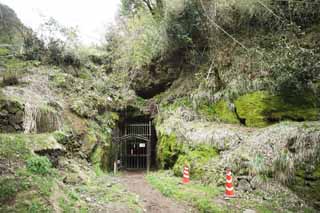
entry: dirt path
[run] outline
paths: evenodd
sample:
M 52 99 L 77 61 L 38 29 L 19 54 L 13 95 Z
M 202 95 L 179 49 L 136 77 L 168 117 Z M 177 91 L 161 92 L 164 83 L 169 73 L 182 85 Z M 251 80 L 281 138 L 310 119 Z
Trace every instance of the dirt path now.
M 145 173 L 141 172 L 126 172 L 120 177 L 120 181 L 129 191 L 138 195 L 143 202 L 145 212 L 152 213 L 176 213 L 195 212 L 191 207 L 176 202 L 168 198 L 163 196 L 160 192 L 152 188 L 146 180 L 145 177 Z

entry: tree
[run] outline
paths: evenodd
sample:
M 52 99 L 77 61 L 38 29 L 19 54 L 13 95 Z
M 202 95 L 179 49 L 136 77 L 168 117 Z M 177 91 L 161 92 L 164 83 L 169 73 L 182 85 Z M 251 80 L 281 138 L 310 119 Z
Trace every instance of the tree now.
M 135 15 L 138 11 L 140 9 L 146 9 L 154 16 L 159 15 L 163 15 L 163 9 L 164 7 L 163 0 L 121 0 L 121 15 L 126 16 L 131 15 Z

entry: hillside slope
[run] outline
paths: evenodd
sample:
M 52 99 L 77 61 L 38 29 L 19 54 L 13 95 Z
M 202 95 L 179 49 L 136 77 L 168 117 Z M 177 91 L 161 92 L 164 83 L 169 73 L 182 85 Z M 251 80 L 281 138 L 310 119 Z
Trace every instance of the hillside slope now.
M 143 4 L 132 5 L 122 9 L 124 26 L 120 25 L 107 36 L 109 43 L 83 58 L 75 58 L 77 54 L 57 53 L 59 64 L 54 64 L 47 52 L 41 52 L 47 60 L 28 60 L 17 25 L 24 28 L 11 9 L 0 4 L 0 70 L 1 74 L 0 117 L 0 212 L 99 212 L 107 210 L 111 212 L 142 212 L 147 199 L 140 198 L 127 185 L 131 176 L 119 178 L 108 173 L 112 171 L 117 152 L 112 142 L 112 132 L 117 126 L 126 121 L 126 116 L 134 118 L 148 118 L 153 122 L 157 136 L 157 166 L 160 171 L 147 174 L 143 184 L 149 184 L 166 196 L 185 206 L 200 212 L 228 212 L 228 208 L 233 208 L 236 213 L 250 209 L 259 212 L 317 212 L 320 208 L 320 144 L 320 45 L 319 41 L 320 35 L 318 4 L 297 6 L 295 2 L 289 7 L 276 1 L 265 1 L 267 7 L 287 21 L 279 21 L 263 7 L 250 8 L 235 1 L 220 0 L 216 11 L 218 15 L 212 16 L 212 1 L 187 1 L 167 2 L 151 11 Z M 223 199 L 225 167 L 232 167 L 237 198 L 228 202 Z M 184 186 L 179 183 L 184 164 L 189 165 L 192 184 Z M 211 17 L 215 18 L 217 26 L 212 26 Z M 287 17 L 287 8 L 292 16 Z

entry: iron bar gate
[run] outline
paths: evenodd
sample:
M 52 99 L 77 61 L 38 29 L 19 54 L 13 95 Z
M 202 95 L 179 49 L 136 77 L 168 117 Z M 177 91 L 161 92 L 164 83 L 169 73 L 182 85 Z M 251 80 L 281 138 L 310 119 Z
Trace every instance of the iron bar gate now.
M 118 163 L 119 168 L 122 168 L 130 170 L 141 170 L 146 169 L 148 172 L 150 168 L 151 156 L 151 146 L 152 122 L 150 121 L 145 123 L 139 123 L 125 124 L 122 129 L 118 128 L 114 130 L 112 140 L 113 143 L 116 147 L 116 159 Z

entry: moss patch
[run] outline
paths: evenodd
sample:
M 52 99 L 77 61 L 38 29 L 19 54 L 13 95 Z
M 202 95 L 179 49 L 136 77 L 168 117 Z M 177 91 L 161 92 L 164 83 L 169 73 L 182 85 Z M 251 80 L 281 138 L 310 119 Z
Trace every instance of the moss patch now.
M 157 156 L 158 156 L 159 163 L 160 167 L 165 169 L 172 168 L 177 160 L 179 156 L 182 152 L 183 146 L 183 144 L 177 141 L 177 137 L 173 134 L 169 135 L 161 135 L 159 139 L 158 150 Z
M 254 127 L 262 127 L 281 121 L 285 120 L 300 121 L 308 121 L 317 120 L 319 116 L 319 109 L 315 105 L 312 97 L 292 97 L 284 99 L 284 98 L 280 96 L 276 96 L 264 91 L 260 91 L 252 93 L 239 97 L 235 102 L 239 116 L 246 119 L 247 126 Z
M 319 193 L 320 185 L 320 164 L 319 164 L 312 170 L 310 170 L 305 168 L 301 168 L 296 171 L 296 175 L 294 179 L 294 184 L 291 185 L 291 188 L 308 203 L 312 205 L 319 210 L 320 206 L 320 191 Z
M 183 155 L 180 155 L 177 161 L 174 166 L 173 170 L 175 175 L 180 176 L 182 175 L 184 165 L 188 165 L 190 170 L 190 177 L 195 179 L 199 179 L 204 175 L 205 171 L 205 166 L 208 161 L 213 158 L 218 156 L 217 150 L 209 146 L 205 145 L 201 145 Z
M 103 164 L 102 160 L 104 155 L 104 150 L 103 146 L 99 145 L 98 145 L 94 151 L 91 156 L 91 161 L 94 167 L 95 172 L 98 176 L 102 174 L 103 173 L 102 168 L 102 164 Z
M 209 104 L 203 103 L 205 104 L 200 104 L 198 111 L 200 114 L 209 120 L 217 120 L 222 122 L 231 123 L 239 123 L 236 117 L 235 113 L 230 110 L 226 101 L 224 100 L 220 100 L 220 101 L 214 104 Z
M 5 56 L 9 54 L 11 52 L 6 48 L 0 48 L 0 56 Z

